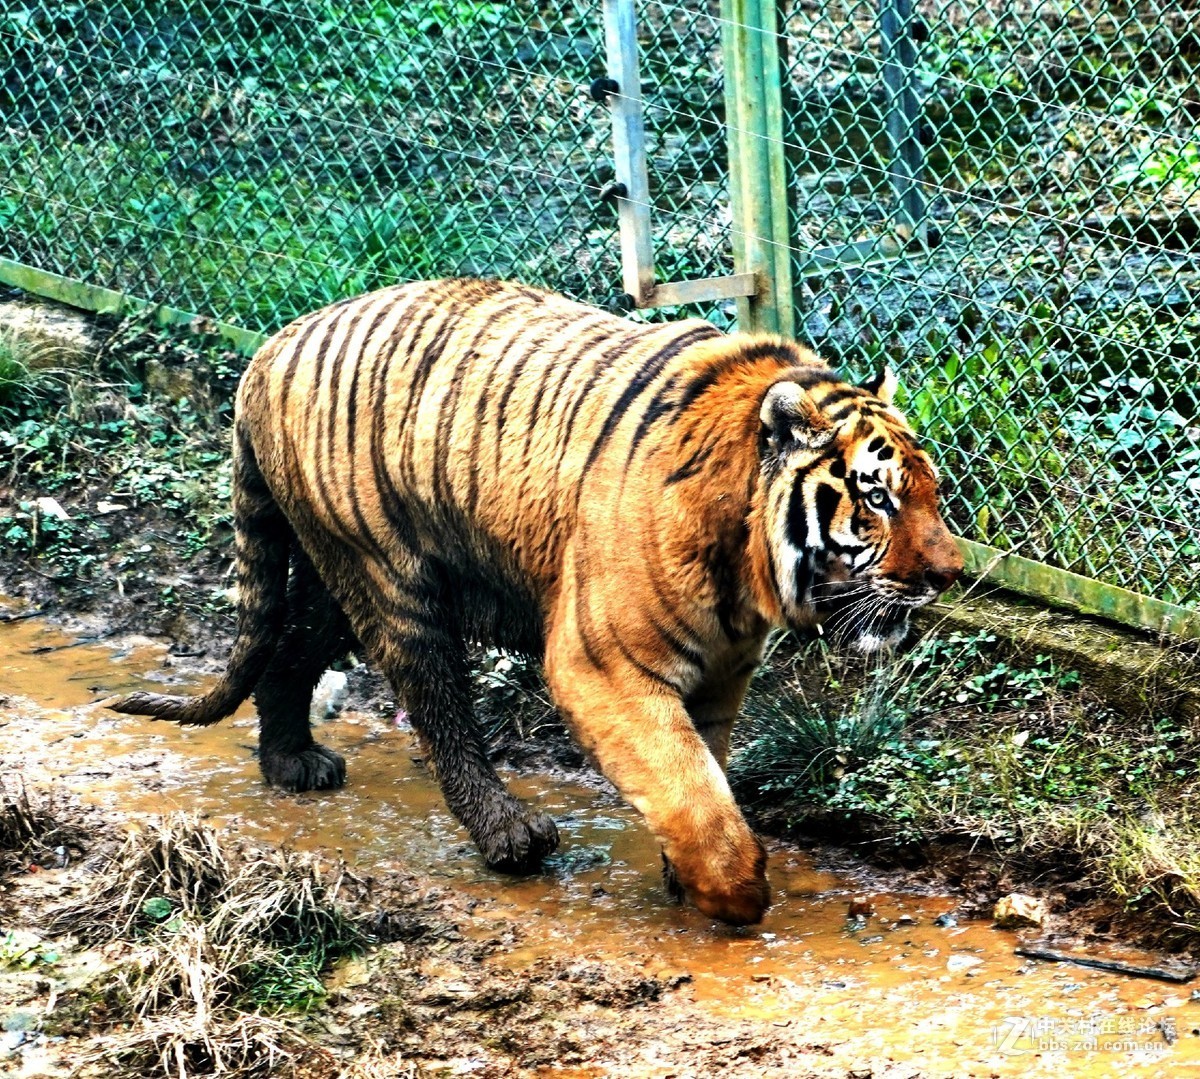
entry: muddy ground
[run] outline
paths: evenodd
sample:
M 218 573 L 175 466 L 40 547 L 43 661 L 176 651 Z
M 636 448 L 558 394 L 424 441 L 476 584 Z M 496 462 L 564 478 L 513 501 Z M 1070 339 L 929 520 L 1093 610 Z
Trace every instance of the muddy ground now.
M 19 1076 L 174 1074 L 156 1061 L 112 1056 L 147 1020 L 110 1002 L 123 966 L 147 947 L 137 935 L 95 948 L 68 932 L 50 932 L 52 910 L 86 890 L 127 831 L 181 810 L 201 817 L 239 858 L 260 859 L 285 846 L 312 852 L 331 873 L 343 861 L 358 886 L 345 892 L 345 905 L 372 935 L 365 949 L 325 967 L 322 991 L 302 1009 L 275 1013 L 289 1035 L 278 1058 L 252 1061 L 241 1074 L 357 1075 L 954 1076 L 1081 1074 L 1167 1074 L 1160 1069 L 1200 1060 L 1200 1009 L 1185 986 L 1028 962 L 1012 953 L 1022 938 L 1180 970 L 1163 957 L 1115 945 L 1061 917 L 1042 931 L 1000 931 L 979 915 L 991 899 L 984 884 L 947 889 L 930 870 L 886 872 L 833 845 L 808 850 L 774 840 L 770 864 L 777 905 L 761 927 L 731 931 L 668 902 L 659 885 L 655 844 L 632 814 L 551 727 L 535 731 L 516 771 L 498 746 L 498 758 L 518 793 L 545 804 L 561 823 L 565 844 L 542 876 L 513 881 L 488 872 L 442 805 L 409 731 L 396 726 L 393 703 L 367 671 L 353 672 L 345 711 L 322 725 L 321 738 L 349 756 L 351 785 L 335 794 L 294 796 L 265 790 L 256 774 L 252 712 L 209 730 L 182 731 L 104 712 L 92 702 L 113 691 L 155 683 L 197 688 L 217 667 L 226 640 L 196 631 L 189 643 L 114 632 L 105 617 L 26 617 L 36 608 L 10 602 L 0 628 L 7 668 L 0 774 L 10 795 L 18 781 L 64 830 L 8 864 L 0 895 L 4 971 L 0 973 L 1 1069 Z M 188 1074 L 213 1071 L 201 1058 Z

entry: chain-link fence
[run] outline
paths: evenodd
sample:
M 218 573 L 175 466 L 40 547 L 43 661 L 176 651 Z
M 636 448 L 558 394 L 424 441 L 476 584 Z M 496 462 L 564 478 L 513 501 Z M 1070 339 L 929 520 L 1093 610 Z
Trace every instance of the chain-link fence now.
M 605 73 L 603 28 L 592 0 L 559 3 L 404 0 L 357 5 L 328 0 L 83 3 L 11 2 L 0 16 L 0 109 L 7 131 L 0 141 L 0 257 L 265 332 L 328 300 L 398 280 L 479 273 L 542 283 L 595 303 L 617 303 L 620 278 L 614 206 L 601 198 L 612 176 L 609 111 L 586 94 L 590 80 Z M 726 173 L 723 135 L 698 121 L 720 115 L 721 84 L 715 39 L 694 33 L 691 19 L 665 13 L 644 23 L 645 71 L 670 110 L 650 119 L 650 162 L 659 214 L 658 261 L 665 271 L 683 275 L 710 272 L 710 264 L 729 259 L 727 238 L 718 224 Z
M 782 0 L 770 35 L 783 60 L 784 124 L 771 138 L 787 154 L 797 335 L 856 373 L 889 358 L 907 386 L 906 407 L 945 465 L 953 521 L 963 536 L 1177 604 L 1200 605 L 1200 80 L 1200 14 L 1172 4 L 988 0 L 974 5 L 890 0 Z M 609 113 L 586 89 L 606 69 L 600 0 L 384 0 L 350 5 L 339 0 L 124 0 L 105 4 L 9 0 L 0 15 L 0 258 L 265 332 L 330 299 L 401 279 L 481 273 L 542 283 L 599 305 L 621 305 Z M 733 271 L 724 100 L 721 45 L 739 5 L 646 0 L 637 5 L 656 264 L 660 281 L 719 276 Z M 728 326 L 733 302 L 707 304 L 701 312 Z

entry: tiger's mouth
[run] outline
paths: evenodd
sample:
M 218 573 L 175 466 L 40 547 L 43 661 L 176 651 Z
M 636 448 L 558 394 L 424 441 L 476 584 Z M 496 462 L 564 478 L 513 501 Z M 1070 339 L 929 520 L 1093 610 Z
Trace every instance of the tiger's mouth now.
M 866 653 L 888 650 L 901 646 L 909 635 L 911 613 L 935 600 L 939 594 L 937 589 L 921 587 L 883 576 L 868 574 L 856 575 L 843 560 L 826 552 L 810 552 L 797 575 L 808 583 L 798 604 L 804 609 L 788 620 L 793 630 L 802 634 L 811 633 L 814 627 L 838 646 Z
M 830 583 L 814 604 L 823 634 L 840 646 L 867 653 L 892 649 L 902 644 L 909 634 L 911 613 L 921 604 L 896 601 L 876 591 L 868 582 L 851 580 L 844 582 Z

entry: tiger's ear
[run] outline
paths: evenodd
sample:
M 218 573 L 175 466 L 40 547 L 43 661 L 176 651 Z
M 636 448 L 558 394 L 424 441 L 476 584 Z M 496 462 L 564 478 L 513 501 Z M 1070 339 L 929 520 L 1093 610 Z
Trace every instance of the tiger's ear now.
M 898 380 L 889 366 L 884 365 L 874 377 L 862 384 L 862 388 L 873 394 L 885 405 L 891 405 L 898 385 Z
M 763 400 L 760 416 L 768 443 L 778 454 L 798 449 L 816 450 L 831 441 L 836 433 L 836 428 L 820 410 L 802 387 L 791 381 L 781 381 L 772 386 Z

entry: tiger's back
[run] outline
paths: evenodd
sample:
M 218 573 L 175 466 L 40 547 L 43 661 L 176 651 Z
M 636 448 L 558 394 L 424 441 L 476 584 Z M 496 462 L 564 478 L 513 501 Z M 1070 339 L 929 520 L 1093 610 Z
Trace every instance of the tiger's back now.
M 631 412 L 636 390 L 698 342 L 722 338 L 720 332 L 704 321 L 642 326 L 534 289 L 491 281 L 453 280 L 399 286 L 332 306 L 300 320 L 265 345 L 252 362 L 239 391 L 238 412 L 268 483 L 289 517 L 366 545 L 376 553 L 401 535 L 421 549 L 436 553 L 470 581 L 526 595 L 542 618 L 554 602 L 564 542 L 576 526 L 584 475 Z

